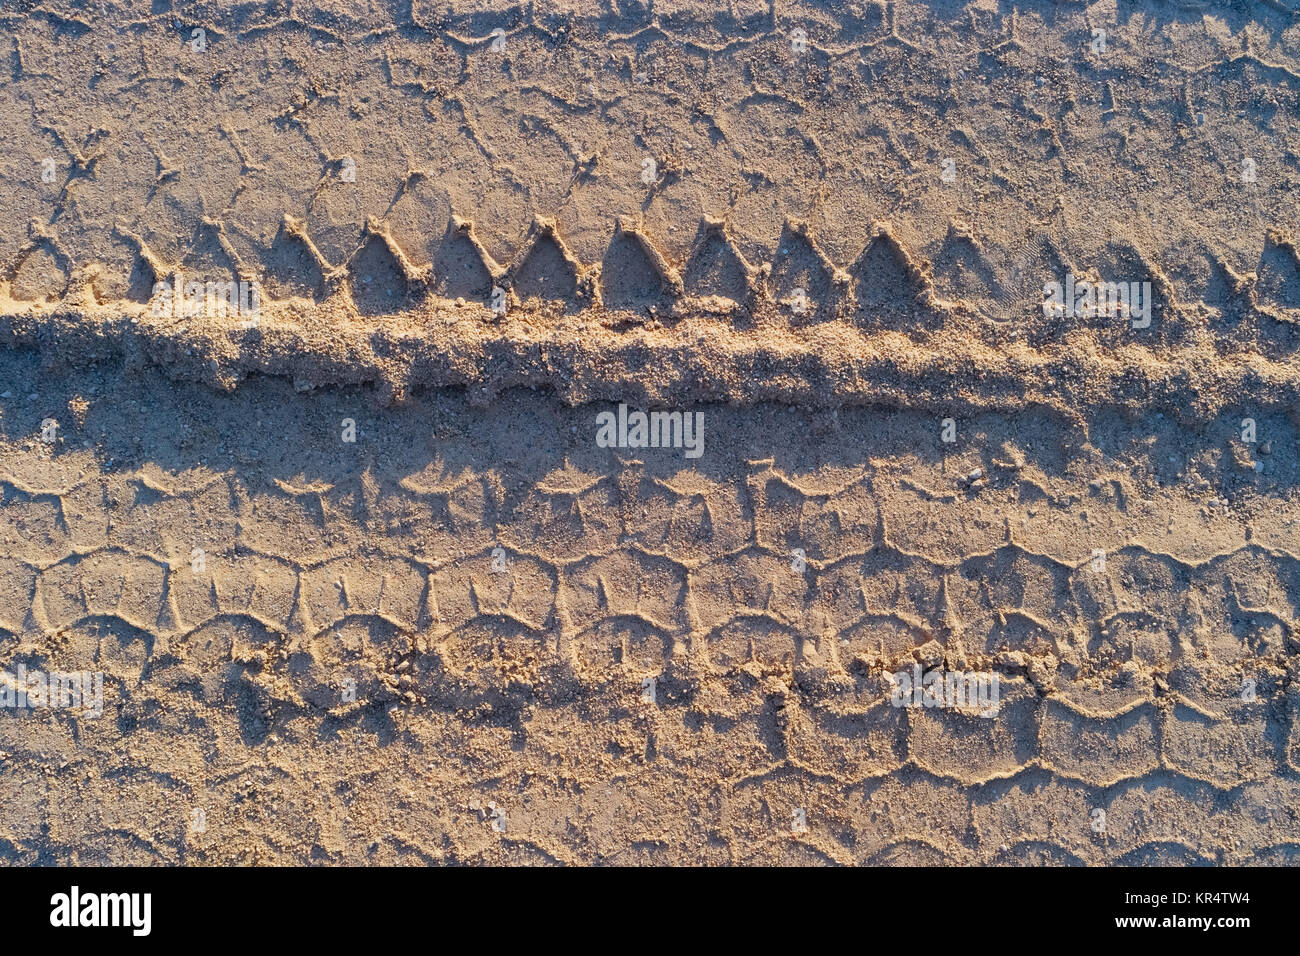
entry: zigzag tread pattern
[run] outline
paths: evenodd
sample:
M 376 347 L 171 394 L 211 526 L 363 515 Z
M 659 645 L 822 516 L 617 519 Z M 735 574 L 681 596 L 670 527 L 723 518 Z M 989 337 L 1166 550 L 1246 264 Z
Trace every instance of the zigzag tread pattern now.
M 307 386 L 374 381 L 396 396 L 417 385 L 548 386 L 574 402 L 605 398 L 628 379 L 656 398 L 676 388 L 717 399 L 875 402 L 957 387 L 982 396 L 1021 382 L 1034 399 L 1078 406 L 1158 395 L 1173 409 L 1257 384 L 1275 405 L 1295 402 L 1300 270 L 1293 228 L 1298 65 L 1287 37 L 1296 15 L 1285 2 L 1246 4 L 1215 18 L 1189 4 L 1147 4 L 1108 23 L 1105 55 L 1088 48 L 1100 15 L 1082 5 L 1036 4 L 948 13 L 900 0 L 837 13 L 810 6 L 662 4 L 591 17 L 564 5 L 439 13 L 424 4 L 304 7 L 287 17 L 207 2 L 186 11 L 191 23 L 123 3 L 105 24 L 57 3 L 10 15 L 13 79 L 0 94 L 0 111 L 17 126 L 6 162 L 9 215 L 0 226 L 0 340 L 43 348 L 53 360 L 78 361 L 108 351 L 228 387 L 252 374 L 281 374 Z M 1041 314 L 1042 286 L 1065 276 L 1151 283 L 1152 325 L 1137 330 L 1111 316 L 1064 320 Z M 156 314 L 155 285 L 254 278 L 265 291 L 257 330 L 237 317 Z M 636 376 L 645 366 L 670 368 L 666 383 Z M 1049 81 L 1038 69 L 1046 54 L 1061 65 Z M 90 88 L 98 113 L 73 101 Z M 206 30 L 201 52 L 187 41 L 195 28 Z M 1269 110 L 1243 109 L 1264 96 Z

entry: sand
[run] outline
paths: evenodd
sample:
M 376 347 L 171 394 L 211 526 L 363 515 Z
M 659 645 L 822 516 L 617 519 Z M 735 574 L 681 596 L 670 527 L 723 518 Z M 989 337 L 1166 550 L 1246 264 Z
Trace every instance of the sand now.
M 327 2 L 253 6 L 217 0 L 185 6 L 47 3 L 3 14 L 0 173 L 0 454 L 0 669 L 104 674 L 102 716 L 65 708 L 0 708 L 0 855 L 8 863 L 1136 864 L 1290 863 L 1300 842 L 1300 742 L 1292 677 L 1300 636 L 1300 254 L 1295 246 L 1300 15 L 1287 0 L 1217 7 L 1168 3 L 606 4 L 601 6 Z M 997 674 L 997 708 L 898 706 L 899 674 Z M 600 440 L 601 414 L 700 415 L 699 450 Z M 1147 314 L 1043 310 L 1045 284 L 1137 282 Z M 256 312 L 185 314 L 170 291 L 191 281 L 256 283 Z

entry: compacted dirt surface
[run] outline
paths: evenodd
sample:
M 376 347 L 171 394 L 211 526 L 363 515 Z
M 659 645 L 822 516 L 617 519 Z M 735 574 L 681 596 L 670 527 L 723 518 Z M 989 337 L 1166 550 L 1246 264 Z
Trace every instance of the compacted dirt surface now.
M 1264 2 L 533 3 L 356 0 L 16 3 L 0 13 L 0 861 L 11 863 L 1287 864 L 1300 852 L 1300 82 L 1300 3 Z M 898 674 L 996 674 L 996 706 L 906 706 Z M 102 710 L 19 703 L 21 673 L 102 673 Z M 657 410 L 695 428 L 641 443 L 629 421 Z M 1123 283 L 1124 307 L 1094 308 L 1074 291 Z M 211 285 L 237 288 L 226 309 Z

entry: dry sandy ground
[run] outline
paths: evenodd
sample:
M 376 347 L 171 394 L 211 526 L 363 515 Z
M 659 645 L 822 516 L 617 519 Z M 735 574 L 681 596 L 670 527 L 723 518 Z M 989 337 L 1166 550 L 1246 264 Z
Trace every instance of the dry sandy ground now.
M 1293 680 L 1300 640 L 1300 258 L 1295 241 L 1300 163 L 1300 14 L 1289 0 L 1229 5 L 999 2 L 550 4 L 383 2 L 77 4 L 55 0 L 1 11 L 0 426 L 0 669 L 104 672 L 104 715 L 61 708 L 0 711 L 0 860 L 158 863 L 1291 863 L 1300 849 L 1300 685 Z M 914 667 L 999 674 L 998 714 L 892 706 L 888 675 Z M 599 447 L 596 416 L 621 404 L 703 414 L 704 450 Z M 1114 315 L 1044 315 L 1043 285 L 1066 277 L 1151 284 L 1150 325 Z M 165 313 L 156 283 L 257 281 L 263 296 L 256 317 Z

